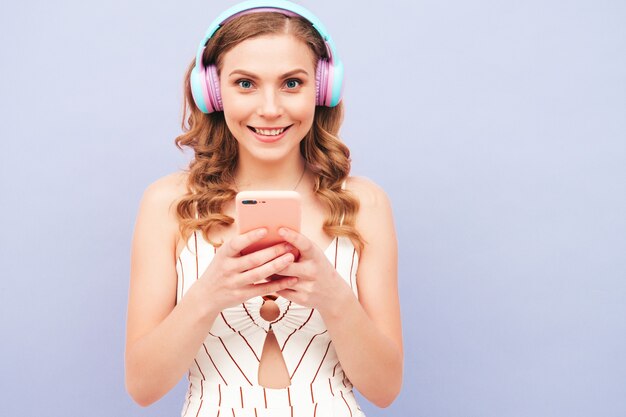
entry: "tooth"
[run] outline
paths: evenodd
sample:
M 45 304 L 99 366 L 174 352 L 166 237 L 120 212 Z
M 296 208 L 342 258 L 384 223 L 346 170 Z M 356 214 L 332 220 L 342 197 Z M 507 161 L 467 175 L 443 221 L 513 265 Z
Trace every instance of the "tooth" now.
M 266 136 L 275 136 L 280 134 L 284 132 L 285 128 L 273 129 L 265 130 L 267 129 L 262 129 L 254 128 L 255 132 Z

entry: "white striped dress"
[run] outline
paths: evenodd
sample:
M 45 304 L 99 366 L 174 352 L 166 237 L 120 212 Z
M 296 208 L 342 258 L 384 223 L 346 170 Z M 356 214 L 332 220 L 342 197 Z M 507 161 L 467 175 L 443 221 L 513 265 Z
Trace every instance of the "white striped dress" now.
M 352 384 L 345 375 L 324 322 L 316 310 L 299 305 L 280 297 L 275 301 L 280 310 L 279 317 L 270 323 L 259 315 L 263 297 L 255 297 L 235 307 L 224 310 L 218 316 L 188 371 L 189 386 L 181 413 L 181 417 L 345 417 L 364 417 L 352 391 Z M 216 249 L 204 240 L 200 232 L 194 232 L 178 258 L 176 267 L 178 276 L 177 302 L 209 266 Z M 281 389 L 266 388 L 258 384 L 258 372 L 262 350 L 270 325 L 280 346 L 292 385 Z M 344 237 L 336 237 L 324 252 L 340 275 L 351 287 L 357 297 L 356 275 L 359 257 L 350 240 Z

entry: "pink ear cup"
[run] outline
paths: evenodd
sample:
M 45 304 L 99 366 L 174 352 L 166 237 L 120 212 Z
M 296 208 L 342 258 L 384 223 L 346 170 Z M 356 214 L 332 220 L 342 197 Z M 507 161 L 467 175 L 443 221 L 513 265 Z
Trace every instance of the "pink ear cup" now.
M 330 62 L 325 60 L 326 64 L 326 77 L 325 84 L 322 84 L 322 87 L 325 87 L 326 93 L 325 99 L 323 105 L 330 107 L 333 98 L 334 78 L 334 72 L 333 67 Z
M 201 64 L 200 64 L 199 68 L 195 68 L 194 71 L 198 71 L 198 84 L 202 95 L 202 99 L 208 112 L 209 113 L 215 110 L 212 107 L 209 88 L 206 81 L 207 77 L 206 73 L 207 69 Z M 196 100 L 197 105 L 199 100 L 194 95 L 194 100 Z M 199 104 L 198 106 L 201 108 Z M 193 87 L 192 90 L 193 93 Z
M 211 111 L 223 111 L 223 107 L 220 89 L 220 84 L 216 66 L 214 65 L 209 65 L 206 70 L 206 84 L 208 89 L 209 103 L 213 110 Z
M 321 60 L 319 60 L 316 69 L 315 79 L 316 97 L 316 105 L 320 105 L 320 93 L 321 73 L 322 69 Z
M 325 106 L 328 90 L 327 86 L 328 68 L 329 64 L 327 60 L 321 58 L 318 62 L 316 70 L 316 105 L 321 106 Z

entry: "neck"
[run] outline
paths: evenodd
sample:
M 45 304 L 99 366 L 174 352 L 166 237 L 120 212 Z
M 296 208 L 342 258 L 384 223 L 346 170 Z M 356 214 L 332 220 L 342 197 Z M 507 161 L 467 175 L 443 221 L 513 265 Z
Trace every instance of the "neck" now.
M 292 158 L 284 160 L 271 162 L 254 160 L 239 156 L 240 157 L 235 171 L 235 180 L 238 191 L 251 190 L 294 190 L 297 184 L 297 190 L 301 190 L 306 179 L 302 177 L 305 165 L 304 159 L 299 154 L 297 158 Z

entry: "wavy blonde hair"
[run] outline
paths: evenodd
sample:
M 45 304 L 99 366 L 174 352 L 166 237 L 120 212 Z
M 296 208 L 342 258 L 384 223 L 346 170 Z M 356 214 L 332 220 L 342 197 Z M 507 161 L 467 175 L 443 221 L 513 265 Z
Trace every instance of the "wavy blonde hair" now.
M 234 181 L 234 174 L 238 159 L 238 143 L 227 127 L 223 112 L 202 113 L 194 104 L 189 81 L 190 75 L 196 60 L 189 65 L 184 78 L 184 98 L 182 124 L 183 133 L 175 139 L 176 146 L 182 150 L 184 146 L 194 149 L 194 157 L 188 166 L 187 192 L 177 203 L 177 216 L 181 235 L 186 242 L 194 230 L 201 229 L 204 238 L 214 246 L 221 245 L 209 239 L 209 230 L 214 226 L 228 226 L 235 222 L 233 218 L 222 213 L 222 206 L 235 198 L 237 192 Z M 337 135 L 343 119 L 343 104 L 331 108 L 316 106 L 312 127 L 300 143 L 300 150 L 307 168 L 315 175 L 314 193 L 327 209 L 327 216 L 322 228 L 329 236 L 348 236 L 360 253 L 365 243 L 355 226 L 355 221 L 359 206 L 358 199 L 347 190 L 342 189 L 342 184 L 349 174 L 351 165 L 349 148 L 339 140 Z M 326 47 L 322 38 L 306 19 L 298 17 L 290 17 L 274 12 L 258 12 L 237 17 L 226 24 L 215 33 L 206 46 L 203 57 L 204 64 L 215 63 L 219 75 L 221 71 L 223 55 L 244 40 L 265 35 L 278 34 L 289 34 L 304 42 L 312 50 L 316 66 L 319 58 L 327 56 Z

